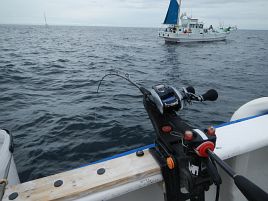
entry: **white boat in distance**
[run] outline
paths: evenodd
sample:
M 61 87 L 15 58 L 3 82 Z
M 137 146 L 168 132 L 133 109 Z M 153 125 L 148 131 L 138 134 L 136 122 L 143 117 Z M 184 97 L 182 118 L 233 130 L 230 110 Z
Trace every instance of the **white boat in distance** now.
M 186 42 L 199 42 L 220 41 L 225 40 L 227 35 L 231 32 L 228 31 L 223 31 L 219 29 L 217 30 L 212 27 L 211 24 L 209 28 L 205 28 L 203 22 L 199 22 L 198 20 L 191 17 L 188 17 L 185 13 L 180 16 L 181 0 L 179 4 L 177 0 L 170 0 L 170 4 L 163 24 L 168 26 L 167 27 L 159 31 L 159 37 L 164 38 L 166 42 L 175 42 L 179 43 Z

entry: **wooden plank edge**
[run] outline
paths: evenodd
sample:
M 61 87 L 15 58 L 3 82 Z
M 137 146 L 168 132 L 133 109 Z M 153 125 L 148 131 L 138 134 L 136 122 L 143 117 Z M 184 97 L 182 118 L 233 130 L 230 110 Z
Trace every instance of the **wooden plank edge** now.
M 8 196 L 14 192 L 18 192 L 18 197 L 14 201 L 21 200 L 40 200 L 44 201 L 53 200 L 62 200 L 78 198 L 83 196 L 102 191 L 118 186 L 137 181 L 143 178 L 155 175 L 160 174 L 160 169 L 158 165 L 151 155 L 150 155 L 148 150 L 144 150 L 144 157 L 137 157 L 136 154 L 132 154 L 128 155 L 108 161 L 72 170 L 43 178 L 12 186 L 8 186 L 4 195 L 3 201 L 9 200 Z M 101 167 L 105 167 L 106 171 L 103 175 L 97 175 L 96 172 Z M 59 187 L 54 187 L 54 182 L 58 180 L 63 180 L 63 185 Z

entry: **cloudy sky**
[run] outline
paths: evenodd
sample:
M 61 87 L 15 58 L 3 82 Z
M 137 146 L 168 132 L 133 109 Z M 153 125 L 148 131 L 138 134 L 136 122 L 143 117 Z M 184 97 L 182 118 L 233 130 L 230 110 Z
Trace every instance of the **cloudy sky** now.
M 169 2 L 169 0 L 0 0 L 0 24 L 44 24 L 44 12 L 46 13 L 48 24 L 53 25 L 73 25 L 106 26 L 148 27 L 159 27 L 164 19 Z M 186 12 L 193 17 L 199 18 L 207 24 L 219 25 L 220 22 L 226 25 L 236 25 L 242 29 L 268 29 L 268 0 L 186 0 L 182 0 L 181 12 Z

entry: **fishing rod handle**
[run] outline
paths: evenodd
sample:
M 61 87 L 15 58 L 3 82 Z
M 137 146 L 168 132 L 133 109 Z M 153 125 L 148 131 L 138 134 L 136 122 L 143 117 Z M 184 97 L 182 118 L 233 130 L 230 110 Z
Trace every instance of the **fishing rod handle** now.
M 218 165 L 230 176 L 233 178 L 235 183 L 238 188 L 246 198 L 250 201 L 268 201 L 268 194 L 255 184 L 246 178 L 242 176 L 235 173 L 230 166 L 218 157 L 215 153 L 208 149 L 207 152 L 210 157 L 215 160 Z
M 242 193 L 248 200 L 249 201 L 268 201 L 268 194 L 263 190 L 255 184 L 243 176 L 239 175 L 235 175 L 233 178 L 235 183 L 238 188 Z
M 236 174 L 230 166 L 217 156 L 214 152 L 209 149 L 208 148 L 207 152 L 210 158 L 211 158 L 226 172 L 229 176 L 233 178 Z

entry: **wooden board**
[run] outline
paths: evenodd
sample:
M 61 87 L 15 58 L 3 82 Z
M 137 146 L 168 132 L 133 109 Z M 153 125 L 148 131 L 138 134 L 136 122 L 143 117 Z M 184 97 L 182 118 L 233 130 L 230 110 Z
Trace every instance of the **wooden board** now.
M 14 192 L 18 192 L 18 197 L 14 200 L 33 201 L 64 200 L 71 200 L 95 193 L 102 192 L 109 189 L 129 183 L 141 180 L 148 177 L 160 174 L 160 168 L 148 151 L 146 149 L 144 157 L 137 157 L 136 154 L 131 154 L 103 162 L 65 172 L 13 186 L 8 186 L 3 199 L 5 201 L 9 200 L 8 196 Z M 268 146 L 268 115 L 264 115 L 259 117 L 236 122 L 217 128 L 216 133 L 218 137 L 217 143 L 217 147 L 215 151 L 219 156 L 225 159 L 254 150 L 263 147 Z M 63 185 L 59 187 L 54 187 L 54 182 L 57 180 L 63 180 Z M 102 175 L 98 175 L 96 171 L 100 168 L 105 168 L 106 172 Z
M 9 200 L 8 197 L 12 192 L 16 192 L 20 195 L 14 200 L 30 200 L 34 201 L 63 200 L 69 198 L 81 197 L 88 194 L 106 190 L 113 187 L 135 181 L 147 177 L 161 173 L 159 167 L 147 150 L 143 157 L 138 157 L 134 154 L 125 156 L 101 163 L 76 169 L 58 174 L 13 186 L 9 186 L 6 190 L 3 200 Z M 63 180 L 63 185 L 59 187 L 54 187 L 54 182 L 57 180 Z M 96 171 L 100 168 L 105 168 L 105 173 L 102 175 L 98 175 Z

